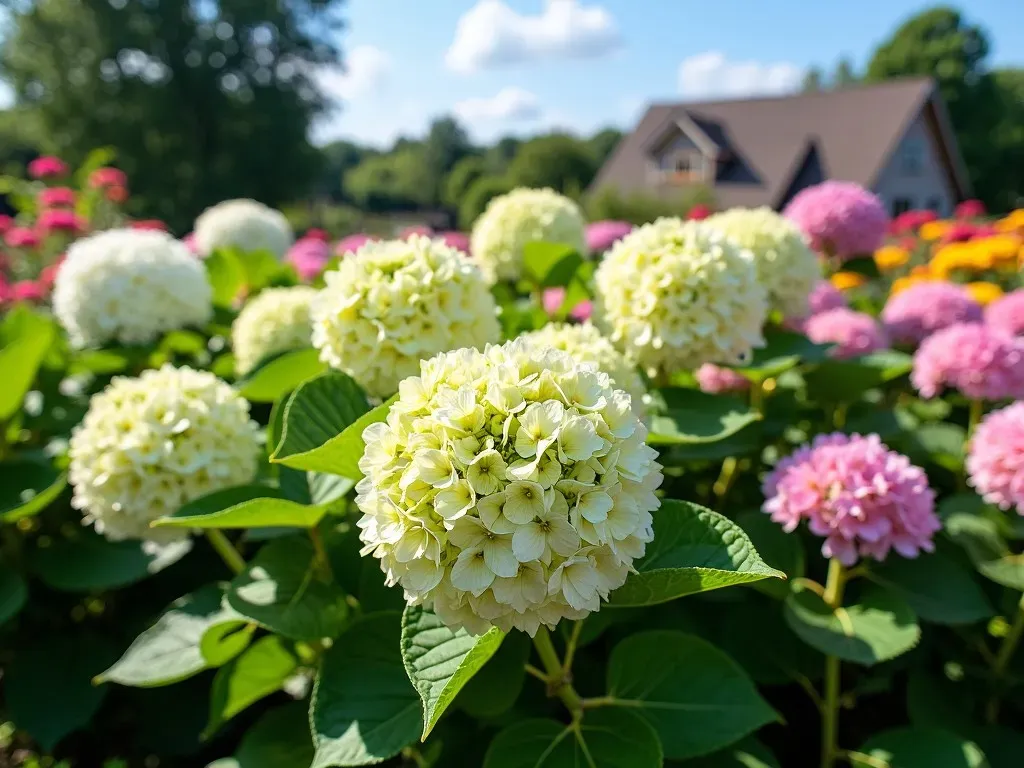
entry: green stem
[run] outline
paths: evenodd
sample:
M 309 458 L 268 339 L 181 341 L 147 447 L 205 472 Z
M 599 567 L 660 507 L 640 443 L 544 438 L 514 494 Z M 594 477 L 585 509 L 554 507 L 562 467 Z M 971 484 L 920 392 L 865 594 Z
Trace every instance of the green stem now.
M 231 570 L 236 574 L 242 574 L 246 569 L 246 564 L 245 560 L 223 533 L 223 532 L 217 529 L 206 529 L 205 534 L 210 543 Z
M 980 422 L 984 414 L 984 404 L 982 400 L 978 399 L 970 400 L 969 408 L 968 427 L 967 429 L 966 440 L 969 441 L 973 435 L 976 428 Z
M 318 527 L 315 526 L 309 529 L 309 534 L 314 550 L 314 566 L 320 580 L 329 583 L 333 581 L 333 573 L 324 543 L 323 538 Z
M 750 405 L 753 410 L 760 415 L 763 415 L 764 386 L 762 380 L 751 382 L 749 393 L 750 393 Z
M 571 670 L 582 629 L 584 620 L 581 619 L 574 622 L 569 638 L 567 642 L 566 651 L 562 666 L 564 676 L 568 678 L 571 674 Z
M 992 672 L 997 684 L 1000 684 L 1018 645 L 1024 634 L 1024 597 L 1021 598 L 1014 621 L 1002 642 L 992 665 Z M 998 690 L 989 701 L 986 714 L 990 724 L 994 724 L 998 718 L 1000 705 Z
M 824 692 L 822 704 L 822 731 L 821 768 L 832 768 L 838 755 L 837 740 L 839 707 L 841 680 L 841 662 L 836 656 L 826 656 L 824 683 Z M 823 599 L 833 610 L 841 606 L 846 579 L 843 564 L 834 557 L 830 561 Z
M 533 641 L 549 680 L 548 687 L 548 696 L 558 695 L 576 719 L 581 715 L 583 707 L 582 700 L 572 685 L 570 676 L 564 668 L 563 664 L 554 648 L 549 631 L 545 627 L 541 626 L 534 637 Z
M 716 497 L 716 509 L 721 511 L 724 506 L 725 498 L 732 486 L 738 465 L 737 457 L 731 456 L 726 458 L 723 462 L 719 476 L 712 487 L 712 489 Z

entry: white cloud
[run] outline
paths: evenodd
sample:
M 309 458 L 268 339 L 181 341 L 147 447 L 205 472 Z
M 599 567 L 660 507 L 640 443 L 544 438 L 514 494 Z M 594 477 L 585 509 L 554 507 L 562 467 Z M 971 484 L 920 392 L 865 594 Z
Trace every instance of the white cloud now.
M 392 60 L 388 53 L 372 45 L 361 45 L 354 48 L 348 53 L 344 67 L 321 68 L 315 72 L 314 79 L 328 97 L 344 101 L 352 101 L 371 94 L 385 84 L 391 72 Z
M 15 102 L 15 94 L 13 89 L 7 82 L 0 80 L 0 110 L 6 110 L 13 106 Z
M 585 6 L 577 0 L 546 0 L 544 10 L 538 15 L 532 16 L 520 14 L 499 0 L 480 0 L 457 22 L 455 38 L 445 55 L 446 66 L 455 71 L 465 73 L 544 58 L 596 57 L 617 48 L 621 40 L 614 20 L 604 8 L 595 5 Z
M 536 119 L 540 114 L 539 101 L 534 94 L 517 87 L 506 87 L 493 96 L 484 98 L 472 98 L 457 102 L 454 106 L 454 114 L 462 121 L 473 124 L 482 122 L 493 123 L 503 123 Z
M 680 93 L 689 98 L 736 97 L 763 95 L 780 95 L 794 91 L 799 87 L 804 73 L 802 68 L 790 62 L 763 63 L 755 61 L 730 61 L 720 51 L 710 51 L 686 58 L 679 66 L 678 83 Z

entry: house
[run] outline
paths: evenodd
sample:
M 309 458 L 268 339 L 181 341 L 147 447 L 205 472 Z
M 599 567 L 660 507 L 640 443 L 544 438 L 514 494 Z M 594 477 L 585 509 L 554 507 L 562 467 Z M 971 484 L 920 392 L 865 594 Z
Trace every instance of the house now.
M 781 210 L 799 190 L 827 179 L 854 181 L 878 193 L 893 216 L 907 209 L 929 208 L 944 216 L 950 214 L 957 202 L 970 197 L 969 182 L 944 103 L 933 81 L 927 78 L 906 78 L 875 84 L 771 98 L 651 105 L 634 131 L 621 141 L 591 184 L 590 192 L 613 187 L 626 194 L 641 192 L 668 198 L 680 195 L 687 185 L 702 184 L 712 189 L 719 208 L 769 206 Z

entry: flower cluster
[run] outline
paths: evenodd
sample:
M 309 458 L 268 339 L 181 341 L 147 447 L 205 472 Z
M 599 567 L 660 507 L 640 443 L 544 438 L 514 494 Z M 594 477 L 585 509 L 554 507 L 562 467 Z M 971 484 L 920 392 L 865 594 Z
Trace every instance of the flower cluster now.
M 911 464 L 908 458 L 891 450 L 875 435 L 864 436 L 836 433 L 820 436 L 780 462 L 764 483 L 764 510 L 789 533 L 804 519 L 812 533 L 825 538 L 821 551 L 826 558 L 836 558 L 845 565 L 852 565 L 860 556 L 883 560 L 892 549 L 908 559 L 933 550 L 932 537 L 942 527 L 934 509 L 935 495 L 923 470 Z
M 840 308 L 813 315 L 804 323 L 804 332 L 811 341 L 820 344 L 831 343 L 835 344 L 830 353 L 832 357 L 839 359 L 849 359 L 859 357 L 888 347 L 889 339 L 884 329 L 872 316 L 846 308 Z
M 764 344 L 762 329 L 767 313 L 766 294 L 746 253 L 708 223 L 666 218 L 638 228 L 609 250 L 596 273 L 597 316 L 607 327 L 612 341 L 653 375 L 660 371 L 670 372 L 697 367 L 706 362 L 737 364 L 747 361 L 753 348 Z
M 1024 342 L 981 323 L 965 323 L 950 326 L 929 336 L 915 352 L 911 377 L 912 385 L 926 398 L 934 397 L 946 386 L 953 388 L 968 398 L 993 401 L 1024 398 Z
M 361 233 L 349 235 L 341 239 L 337 244 L 334 251 L 336 256 L 343 257 L 356 253 L 363 245 L 376 240 L 373 236 Z
M 106 389 L 92 397 L 86 417 L 71 435 L 69 478 L 75 490 L 72 503 L 99 532 L 111 540 L 134 539 L 169 541 L 188 535 L 180 529 L 150 529 L 151 521 L 174 512 L 184 503 L 215 491 L 250 482 L 256 473 L 260 431 L 258 425 L 249 419 L 248 403 L 228 385 L 207 372 L 165 366 L 157 370 L 147 370 L 139 378 L 116 377 Z
M 643 414 L 644 401 L 647 391 L 642 378 L 632 364 L 590 322 L 578 325 L 549 324 L 540 329 L 523 335 L 524 339 L 538 347 L 549 347 L 565 351 L 577 362 L 596 365 L 599 370 L 609 376 L 613 387 L 624 391 L 631 397 L 633 410 L 639 415 Z
M 888 216 L 884 206 L 878 197 L 858 184 L 840 181 L 827 181 L 800 191 L 785 208 L 784 215 L 793 221 L 807 236 L 815 249 L 841 260 L 872 253 L 881 246 L 888 226 Z
M 287 252 L 286 259 L 294 268 L 302 281 L 310 281 L 316 278 L 323 270 L 331 258 L 330 246 L 323 239 L 306 236 L 295 242 Z
M 195 221 L 194 230 L 198 251 L 205 257 L 217 248 L 232 247 L 245 251 L 268 251 L 279 259 L 283 258 L 294 239 L 292 228 L 283 214 L 256 201 L 248 199 L 236 199 L 221 202 L 205 210 Z
M 915 284 L 889 298 L 881 315 L 883 323 L 895 342 L 902 344 L 917 344 L 936 331 L 957 323 L 979 322 L 982 318 L 982 308 L 963 287 L 943 281 L 930 281 Z
M 706 363 L 695 371 L 695 378 L 701 391 L 712 394 L 746 391 L 750 386 L 750 381 L 742 375 L 731 369 L 722 367 L 710 363 Z
M 471 237 L 471 251 L 490 283 L 499 280 L 514 280 L 520 277 L 525 245 L 538 241 L 566 244 L 583 254 L 587 253 L 584 217 L 575 202 L 549 189 L 535 189 L 521 188 L 492 199 L 484 212 L 474 224 Z
M 1024 334 L 1024 290 L 1018 289 L 1007 294 L 1000 299 L 986 307 L 984 317 L 987 324 L 1008 334 L 1015 336 Z
M 887 245 L 875 251 L 874 256 L 874 260 L 879 270 L 884 271 L 894 270 L 907 264 L 910 259 L 910 253 L 908 249 L 899 245 Z
M 54 312 L 75 346 L 98 346 L 110 341 L 131 344 L 147 343 L 167 331 L 205 323 L 212 317 L 212 293 L 204 268 L 179 241 L 161 231 L 107 230 L 72 243 L 56 278 L 53 299 Z
M 480 635 L 494 625 L 508 632 L 514 627 L 533 635 L 542 624 L 553 628 L 561 618 L 579 619 L 600 608 L 600 601 L 625 581 L 632 564 L 653 538 L 652 513 L 661 504 L 654 493 L 662 478 L 654 450 L 645 445 L 646 430 L 632 412 L 627 394 L 613 388 L 608 376 L 558 350 L 538 348 L 520 340 L 480 350 L 461 349 L 423 362 L 420 376 L 404 380 L 386 422 L 369 426 L 362 435 L 367 447 L 359 465 L 365 476 L 356 487 L 363 552 L 379 558 L 389 585 L 401 584 L 410 603 L 429 603 L 446 625 Z
M 741 247 L 752 253 L 759 280 L 766 291 L 770 310 L 778 310 L 785 316 L 802 316 L 808 312 L 808 296 L 821 277 L 821 268 L 818 256 L 808 246 L 800 230 L 791 222 L 766 207 L 754 209 L 734 208 L 707 218 L 707 223 L 717 228 Z
M 545 288 L 542 294 L 542 307 L 547 314 L 553 316 L 557 314 L 565 301 L 566 289 L 562 287 Z M 568 317 L 581 323 L 590 319 L 593 313 L 593 305 L 591 301 L 584 299 L 576 303 L 569 312 Z
M 244 375 L 254 369 L 260 361 L 270 356 L 286 351 L 311 346 L 310 306 L 318 291 L 314 288 L 302 286 L 266 289 L 247 303 L 232 324 L 232 348 L 235 357 L 237 374 Z
M 1018 402 L 1007 407 L 990 413 L 979 424 L 971 440 L 966 465 L 969 481 L 986 502 L 997 505 L 1004 510 L 1014 506 L 1017 512 L 1024 515 L 1024 403 Z
M 325 286 L 313 303 L 313 345 L 319 349 L 322 360 L 352 376 L 373 397 L 387 397 L 397 390 L 399 381 L 416 373 L 421 360 L 453 348 L 482 346 L 500 338 L 496 304 L 479 269 L 465 255 L 437 240 L 416 236 L 409 239 L 367 243 L 354 254 L 341 260 L 338 269 L 324 274 Z
M 612 220 L 604 220 L 591 223 L 586 226 L 586 235 L 587 247 L 591 253 L 600 254 L 610 249 L 614 244 L 627 235 L 634 229 L 634 225 L 628 222 Z

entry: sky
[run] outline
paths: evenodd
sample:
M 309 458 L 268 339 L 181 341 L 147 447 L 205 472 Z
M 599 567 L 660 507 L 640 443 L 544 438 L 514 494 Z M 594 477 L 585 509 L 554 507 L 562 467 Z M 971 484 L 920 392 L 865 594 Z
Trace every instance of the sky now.
M 314 127 L 312 138 L 318 144 L 341 138 L 386 148 L 399 136 L 421 137 L 433 117 L 453 113 L 477 142 L 489 142 L 502 135 L 529 135 L 556 128 L 587 135 L 607 126 L 629 129 L 649 102 L 776 94 L 798 89 L 806 68 L 816 65 L 829 70 L 841 56 L 848 56 L 858 69 L 865 66 L 875 46 L 887 38 L 902 21 L 933 4 L 905 0 L 711 0 L 371 0 L 348 0 L 343 41 L 346 68 L 319 72 L 320 84 L 340 107 Z M 1024 3 L 1019 0 L 966 0 L 958 6 L 968 22 L 983 25 L 991 39 L 990 66 L 1024 66 Z

